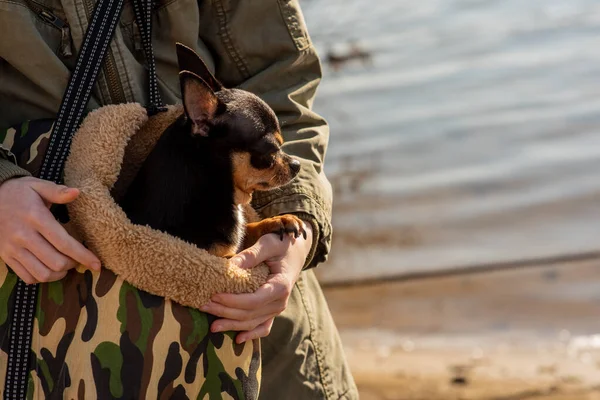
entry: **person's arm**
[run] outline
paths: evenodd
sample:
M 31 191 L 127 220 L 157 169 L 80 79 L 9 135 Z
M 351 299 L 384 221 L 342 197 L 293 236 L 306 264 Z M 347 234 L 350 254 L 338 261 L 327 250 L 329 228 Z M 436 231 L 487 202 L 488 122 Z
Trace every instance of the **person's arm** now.
M 216 75 L 227 87 L 237 86 L 257 94 L 273 108 L 280 120 L 285 141 L 284 149 L 289 154 L 299 159 L 302 165 L 298 178 L 283 188 L 268 192 L 254 193 L 253 204 L 264 217 L 288 213 L 297 214 L 313 227 L 313 243 L 306 264 L 308 268 L 326 260 L 330 249 L 331 235 L 331 212 L 332 196 L 331 187 L 323 172 L 323 164 L 328 141 L 329 130 L 325 120 L 310 109 L 321 77 L 321 65 L 311 42 L 297 1 L 267 0 L 248 2 L 226 2 L 222 0 L 215 0 L 210 2 L 200 2 L 200 39 L 215 53 Z
M 215 0 L 200 3 L 200 37 L 215 56 L 216 77 L 229 87 L 236 86 L 257 94 L 273 108 L 280 121 L 285 141 L 284 150 L 301 161 L 301 172 L 293 182 L 280 189 L 254 194 L 253 204 L 264 217 L 288 213 L 297 214 L 310 225 L 307 242 L 301 237 L 295 240 L 287 237 L 282 241 L 274 234 L 265 235 L 254 245 L 232 259 L 243 268 L 251 268 L 264 260 L 272 272 L 266 283 L 254 293 L 240 295 L 216 294 L 202 310 L 221 317 L 210 326 L 213 331 L 242 331 L 236 338 L 237 343 L 269 335 L 275 317 L 286 308 L 288 299 L 303 267 L 312 267 L 325 260 L 330 250 L 332 193 L 330 184 L 322 171 L 329 133 L 325 120 L 310 109 L 321 77 L 321 66 L 315 50 L 310 41 L 297 0 L 261 0 L 252 2 Z

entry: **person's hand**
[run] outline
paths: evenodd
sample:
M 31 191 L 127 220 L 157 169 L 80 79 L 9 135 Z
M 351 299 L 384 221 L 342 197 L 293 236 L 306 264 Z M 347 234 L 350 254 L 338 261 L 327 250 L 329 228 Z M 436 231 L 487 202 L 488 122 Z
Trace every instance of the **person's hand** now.
M 100 270 L 100 260 L 80 243 L 68 234 L 64 228 L 55 219 L 49 209 L 52 204 L 66 204 L 76 200 L 80 190 L 29 177 L 9 179 L 0 185 L 0 258 L 27 284 L 56 281 L 64 277 L 69 269 L 81 264 L 95 270 Z
M 232 258 L 232 262 L 245 269 L 252 268 L 264 261 L 269 267 L 271 272 L 266 283 L 255 292 L 250 294 L 216 294 L 211 299 L 201 310 L 222 318 L 215 321 L 211 327 L 211 332 L 234 331 L 241 331 L 236 337 L 236 342 L 240 343 L 257 338 L 267 336 L 270 332 L 275 317 L 285 310 L 292 290 L 304 265 L 312 244 L 312 229 L 309 223 L 304 225 L 307 235 L 306 240 L 301 236 L 295 240 L 291 235 L 285 235 L 283 240 L 276 234 L 263 235 L 254 245 Z

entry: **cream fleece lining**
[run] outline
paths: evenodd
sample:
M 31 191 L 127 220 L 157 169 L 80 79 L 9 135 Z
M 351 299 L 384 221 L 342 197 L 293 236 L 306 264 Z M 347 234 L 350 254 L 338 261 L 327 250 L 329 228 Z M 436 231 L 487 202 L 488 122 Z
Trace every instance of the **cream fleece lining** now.
M 90 113 L 74 137 L 70 154 L 65 165 L 65 183 L 69 186 L 79 188 L 82 194 L 68 207 L 71 220 L 85 243 L 101 260 L 104 266 L 139 289 L 170 299 L 187 306 L 197 308 L 206 303 L 214 293 L 246 293 L 253 292 L 264 283 L 269 272 L 264 264 L 248 271 L 230 265 L 228 260 L 211 255 L 206 251 L 184 241 L 146 226 L 132 224 L 110 194 L 113 187 L 115 196 L 119 196 L 131 181 L 143 161 L 164 129 L 181 114 L 181 106 L 171 106 L 167 112 L 148 118 L 145 109 L 138 103 L 105 106 Z

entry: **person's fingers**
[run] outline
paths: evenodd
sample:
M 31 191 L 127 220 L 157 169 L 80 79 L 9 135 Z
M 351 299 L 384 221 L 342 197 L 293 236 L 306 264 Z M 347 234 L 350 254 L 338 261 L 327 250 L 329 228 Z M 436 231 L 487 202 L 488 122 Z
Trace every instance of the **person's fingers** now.
M 37 229 L 47 241 L 63 254 L 81 264 L 96 270 L 100 270 L 100 260 L 90 251 L 75 239 L 57 222 L 49 211 L 45 210 L 32 217 L 36 224 Z
M 291 290 L 281 283 L 275 282 L 267 282 L 253 293 L 245 294 L 232 294 L 224 293 L 213 295 L 211 301 L 230 308 L 245 310 L 254 310 L 262 307 L 278 299 L 288 298 Z
M 6 261 L 7 265 L 12 269 L 15 274 L 27 284 L 33 284 L 38 283 L 37 281 L 27 270 L 20 262 L 13 258 L 8 258 Z
M 274 321 L 274 317 L 260 324 L 255 328 L 249 331 L 244 332 L 240 332 L 236 337 L 236 343 L 240 344 L 250 340 L 256 339 L 268 336 L 270 334 Z
M 100 270 L 100 262 L 91 252 L 69 235 L 66 231 L 54 218 L 48 208 L 54 203 L 67 203 L 73 201 L 79 194 L 79 190 L 65 187 L 35 178 L 25 177 L 7 181 L 0 186 L 0 195 L 2 199 L 0 209 L 0 249 L 2 257 L 15 263 L 15 271 L 19 271 L 25 281 L 53 281 L 64 277 L 65 271 L 75 266 L 77 262 Z
M 277 314 L 270 315 L 258 318 L 248 321 L 238 321 L 226 319 L 220 319 L 214 322 L 211 326 L 211 332 L 241 331 L 250 331 L 254 329 L 259 325 L 271 318 L 274 318 Z
M 250 269 L 267 260 L 275 256 L 285 254 L 285 249 L 275 234 L 269 234 L 263 236 L 252 246 L 239 253 L 229 260 L 231 263 L 243 269 Z
M 40 195 L 48 207 L 51 204 L 66 204 L 72 202 L 78 197 L 79 193 L 78 189 L 56 184 L 52 182 L 41 180 L 36 180 L 31 182 L 31 188 Z
M 274 301 L 260 308 L 249 310 L 239 309 L 228 307 L 218 303 L 210 302 L 200 308 L 200 310 L 222 318 L 240 321 L 248 321 L 267 315 L 271 315 L 275 313 L 281 313 L 285 308 L 285 300 L 280 300 L 278 301 Z
M 56 272 L 50 269 L 45 265 L 30 252 L 27 250 L 22 248 L 17 251 L 15 258 L 22 266 L 26 268 L 29 273 L 35 278 L 36 282 L 50 282 L 60 280 L 68 273 L 65 271 Z
M 66 271 L 77 266 L 77 262 L 61 253 L 38 233 L 36 233 L 31 239 L 28 248 L 29 251 L 46 266 L 52 270 L 57 272 L 62 271 Z
M 257 310 L 243 310 L 227 307 L 218 303 L 210 302 L 200 307 L 201 311 L 217 316 L 217 317 L 234 320 L 249 320 L 257 317 Z

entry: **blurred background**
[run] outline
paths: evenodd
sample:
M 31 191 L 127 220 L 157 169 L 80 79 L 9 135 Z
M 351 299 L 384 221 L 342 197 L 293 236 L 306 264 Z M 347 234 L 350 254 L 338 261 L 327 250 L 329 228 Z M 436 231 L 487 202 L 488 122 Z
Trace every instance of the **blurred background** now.
M 325 169 L 335 189 L 334 244 L 329 264 L 317 268 L 363 399 L 600 399 L 600 50 L 600 2 L 593 0 L 392 0 L 374 3 L 368 0 L 301 0 L 306 22 L 326 71 L 314 108 L 329 120 L 332 132 Z

